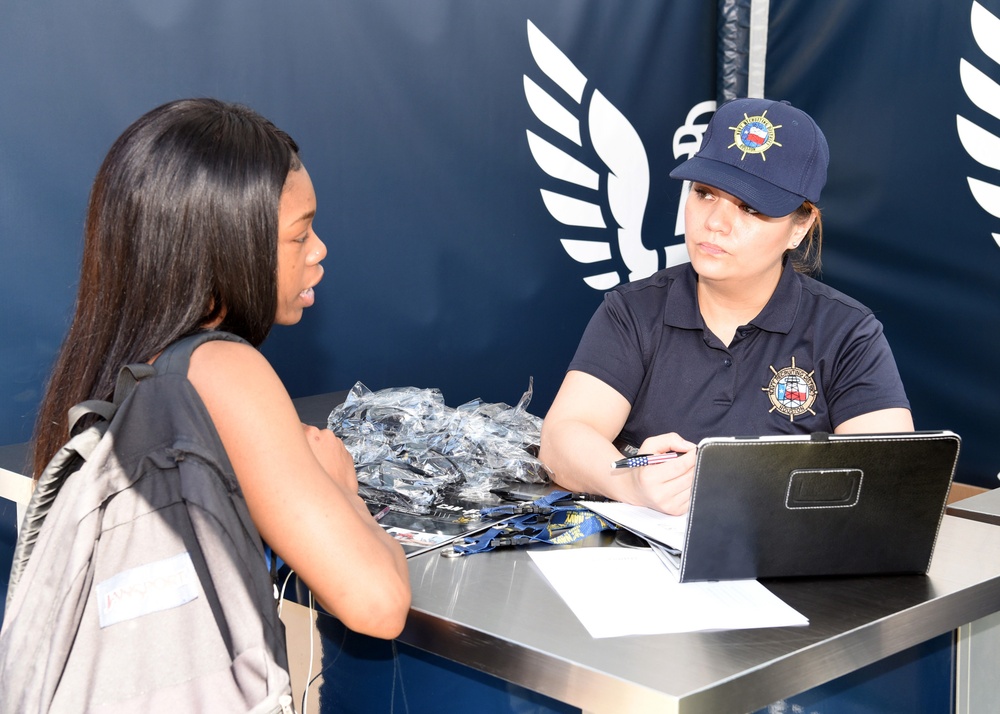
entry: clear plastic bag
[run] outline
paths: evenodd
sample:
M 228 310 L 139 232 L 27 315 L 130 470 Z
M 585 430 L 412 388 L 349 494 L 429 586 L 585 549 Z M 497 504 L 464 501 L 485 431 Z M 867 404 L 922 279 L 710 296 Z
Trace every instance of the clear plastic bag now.
M 447 492 L 467 501 L 488 503 L 496 500 L 489 491 L 516 483 L 544 484 L 550 481 L 550 472 L 537 458 L 542 419 L 525 411 L 533 393 L 531 383 L 515 408 L 503 403 L 485 403 L 477 399 L 453 409 L 447 406 L 440 390 L 409 387 L 391 388 L 373 392 L 358 381 L 350 391 L 345 401 L 330 413 L 327 425 L 343 442 L 355 461 L 358 479 L 363 490 L 372 489 L 390 493 L 392 502 L 400 504 L 401 499 L 414 513 L 427 513 Z

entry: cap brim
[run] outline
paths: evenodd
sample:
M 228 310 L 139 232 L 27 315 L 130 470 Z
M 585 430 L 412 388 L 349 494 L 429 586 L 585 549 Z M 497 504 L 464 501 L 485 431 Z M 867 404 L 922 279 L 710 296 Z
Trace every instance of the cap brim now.
M 760 213 L 770 217 L 782 217 L 795 211 L 807 199 L 787 191 L 729 164 L 698 156 L 689 159 L 669 173 L 670 178 L 694 181 L 722 190 L 735 196 Z

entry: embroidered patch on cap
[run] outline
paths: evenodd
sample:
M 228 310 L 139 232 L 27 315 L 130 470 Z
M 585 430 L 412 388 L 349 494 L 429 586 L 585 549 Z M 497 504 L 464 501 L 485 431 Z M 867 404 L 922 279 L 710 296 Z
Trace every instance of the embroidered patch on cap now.
M 776 370 L 772 365 L 770 368 L 774 375 L 767 387 L 761 387 L 767 394 L 772 405 L 769 413 L 776 411 L 789 417 L 793 422 L 795 417 L 807 413 L 815 414 L 811 407 L 815 403 L 817 396 L 817 387 L 813 377 L 813 372 L 808 372 L 795 366 L 795 360 L 794 355 L 791 360 L 791 366 Z
M 123 571 L 97 584 L 96 589 L 100 625 L 102 629 L 114 624 L 180 606 L 197 598 L 199 594 L 198 579 L 189 552 L 184 552 L 172 557 Z
M 767 112 L 766 109 L 761 115 L 750 117 L 744 113 L 744 120 L 734 127 L 729 127 L 734 133 L 734 142 L 726 148 L 729 149 L 735 147 L 742 152 L 741 161 L 749 154 L 760 154 L 762 160 L 766 160 L 765 152 L 772 146 L 781 146 L 781 144 L 775 141 L 775 130 L 783 125 L 773 125 L 765 116 Z

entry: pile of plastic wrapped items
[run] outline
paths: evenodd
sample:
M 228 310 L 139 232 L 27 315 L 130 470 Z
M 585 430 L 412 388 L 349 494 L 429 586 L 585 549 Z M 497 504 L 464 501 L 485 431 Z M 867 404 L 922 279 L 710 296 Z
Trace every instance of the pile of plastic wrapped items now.
M 409 387 L 391 388 L 373 392 L 358 381 L 350 391 L 344 403 L 333 410 L 328 419 L 328 427 L 342 440 L 354 459 L 360 487 L 381 491 L 385 501 L 415 513 L 426 513 L 441 500 L 444 493 L 472 502 L 491 502 L 490 490 L 515 483 L 548 483 L 551 474 L 537 458 L 542 420 L 525 411 L 532 394 L 531 384 L 516 407 L 501 403 L 485 403 L 477 399 L 453 409 L 447 406 L 440 390 Z

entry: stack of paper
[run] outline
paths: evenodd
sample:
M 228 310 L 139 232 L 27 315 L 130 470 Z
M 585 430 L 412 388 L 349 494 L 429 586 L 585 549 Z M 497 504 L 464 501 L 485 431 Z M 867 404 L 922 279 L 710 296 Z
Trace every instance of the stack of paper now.
M 710 630 L 808 625 L 808 619 L 787 605 L 755 580 L 679 583 L 680 558 L 686 536 L 687 516 L 668 516 L 652 509 L 615 502 L 584 501 L 583 505 L 613 522 L 647 539 L 650 550 L 612 547 L 536 550 L 529 551 L 531 558 L 594 638 L 640 634 L 660 634 Z
M 710 630 L 808 625 L 808 619 L 790 607 L 755 580 L 716 582 L 681 583 L 663 567 L 656 555 L 649 550 L 614 547 L 585 547 L 568 549 L 528 550 L 532 559 L 591 635 L 596 638 L 630 635 L 675 633 Z

